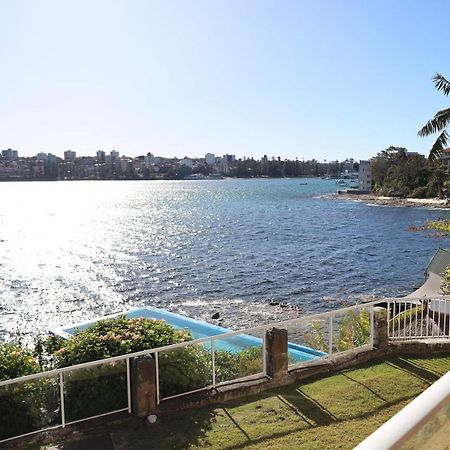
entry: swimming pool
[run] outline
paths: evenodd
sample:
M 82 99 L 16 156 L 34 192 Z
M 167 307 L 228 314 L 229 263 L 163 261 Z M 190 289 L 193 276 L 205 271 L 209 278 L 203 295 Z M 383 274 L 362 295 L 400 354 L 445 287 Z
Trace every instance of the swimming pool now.
M 178 329 L 188 329 L 194 339 L 204 338 L 232 332 L 232 330 L 177 314 L 164 310 L 152 307 L 144 307 L 97 318 L 84 322 L 70 325 L 65 327 L 48 330 L 51 334 L 60 336 L 65 339 L 70 339 L 76 331 L 83 331 L 99 321 L 123 315 L 129 318 L 138 318 L 142 317 L 151 319 L 162 320 Z M 215 342 L 215 347 L 220 350 L 225 350 L 235 353 L 241 350 L 252 347 L 262 345 L 262 339 L 246 334 L 236 336 L 226 337 L 222 340 L 218 338 Z M 314 360 L 326 356 L 326 353 L 304 346 L 289 342 L 288 347 L 289 356 L 293 363 Z

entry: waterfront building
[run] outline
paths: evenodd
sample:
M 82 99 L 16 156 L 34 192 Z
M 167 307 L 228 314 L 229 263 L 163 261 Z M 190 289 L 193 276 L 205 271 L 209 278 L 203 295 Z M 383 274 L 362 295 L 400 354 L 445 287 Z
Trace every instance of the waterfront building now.
M 193 161 L 190 159 L 186 157 L 179 161 L 179 165 L 183 165 L 192 169 L 193 167 Z
M 211 153 L 206 153 L 205 156 L 205 163 L 209 166 L 211 166 L 215 164 L 215 155 Z
M 18 159 L 18 151 L 10 149 L 2 150 L 2 151 L 1 155 L 3 160 L 10 161 L 14 161 Z
M 235 155 L 231 155 L 225 154 L 227 155 L 223 155 L 220 167 L 221 172 L 226 175 L 230 175 L 234 166 L 235 160 Z
M 372 189 L 372 177 L 371 170 L 370 161 L 364 160 L 360 160 L 359 167 L 358 175 L 359 185 L 359 190 L 364 191 L 370 192 Z
M 105 163 L 105 151 L 101 150 L 98 150 L 96 154 L 96 158 L 98 163 L 102 164 Z
M 127 173 L 130 169 L 130 167 L 133 167 L 131 163 L 132 161 L 130 158 L 123 156 L 120 159 L 120 172 L 123 173 Z
M 5 159 L 0 161 L 0 180 L 8 180 L 19 179 L 21 175 L 20 171 L 20 167 L 17 162 L 18 161 L 9 161 Z
M 65 161 L 69 161 L 74 162 L 76 158 L 76 152 L 69 150 L 68 150 L 64 152 L 64 159 Z
M 440 158 L 442 162 L 442 163 L 447 169 L 447 173 L 450 174 L 450 148 L 447 148 L 441 151 L 441 153 Z
M 158 163 L 157 162 L 156 159 L 152 153 L 150 151 L 145 157 L 145 163 L 149 165 Z
M 223 161 L 226 163 L 233 163 L 235 160 L 235 155 L 229 155 L 227 154 L 223 156 Z

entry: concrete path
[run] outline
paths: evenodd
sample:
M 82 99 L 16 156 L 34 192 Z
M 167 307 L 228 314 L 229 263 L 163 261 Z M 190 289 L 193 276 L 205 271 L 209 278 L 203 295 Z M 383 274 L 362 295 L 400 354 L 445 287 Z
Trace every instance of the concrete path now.
M 405 297 L 406 298 L 432 297 L 439 297 L 443 296 L 440 287 L 441 282 L 442 278 L 440 275 L 433 273 L 429 273 L 427 278 L 424 284 L 419 288 Z

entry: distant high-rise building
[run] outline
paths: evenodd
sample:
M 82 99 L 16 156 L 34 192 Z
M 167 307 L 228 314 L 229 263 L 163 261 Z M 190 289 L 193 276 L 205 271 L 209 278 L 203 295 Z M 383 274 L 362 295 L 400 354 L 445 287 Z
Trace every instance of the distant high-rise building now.
M 156 163 L 156 159 L 152 153 L 150 151 L 145 157 L 144 159 L 145 163 L 150 164 L 154 164 Z
M 207 153 L 206 155 L 205 153 L 205 161 L 207 165 L 211 166 L 215 164 L 215 155 L 211 153 Z
M 96 158 L 98 163 L 104 163 L 105 161 L 105 151 L 101 150 L 98 150 L 96 154 Z
M 231 163 L 235 161 L 235 155 L 229 155 L 227 154 L 223 156 L 223 161 L 227 163 Z
M 76 157 L 76 152 L 69 150 L 68 150 L 64 152 L 64 160 L 67 161 L 75 161 Z
M 10 149 L 6 149 L 8 150 L 2 150 L 2 158 L 8 161 L 13 161 L 17 159 L 18 159 L 18 151 Z

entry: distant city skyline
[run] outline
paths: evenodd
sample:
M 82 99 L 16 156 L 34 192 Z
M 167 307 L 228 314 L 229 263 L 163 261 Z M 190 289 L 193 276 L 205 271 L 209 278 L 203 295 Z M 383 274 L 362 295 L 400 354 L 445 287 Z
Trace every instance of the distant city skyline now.
M 266 0 L 173 2 L 136 0 L 125 2 L 114 0 L 63 2 L 44 0 L 37 2 L 0 0 L 0 13 L 3 19 L 0 35 L 0 57 L 5 67 L 0 73 L 0 147 L 17 149 L 23 157 L 43 152 L 58 155 L 69 149 L 81 156 L 93 155 L 97 150 L 116 151 L 129 156 L 152 154 L 168 158 L 203 157 L 207 152 L 259 158 L 265 155 L 290 159 L 323 160 L 368 159 L 393 144 L 427 155 L 435 137 L 419 138 L 416 133 L 436 111 L 447 107 L 449 99 L 434 90 L 431 79 L 436 71 L 450 78 L 450 65 L 445 58 L 450 31 L 447 25 L 450 4 L 443 0 L 422 1 L 352 0 L 342 3 L 329 0 L 271 2 Z
M 313 158 L 303 158 L 299 157 L 283 158 L 279 155 L 272 154 L 256 155 L 236 155 L 230 152 L 223 154 L 216 154 L 212 152 L 207 152 L 202 155 L 194 155 L 184 154 L 183 156 L 177 155 L 167 156 L 150 151 L 141 153 L 129 152 L 131 153 L 122 152 L 118 147 L 104 148 L 98 148 L 89 152 L 81 153 L 76 149 L 72 148 L 69 148 L 54 152 L 42 151 L 27 152 L 26 154 L 19 149 L 10 147 L 0 146 L 0 151 L 12 151 L 17 152 L 20 157 L 34 157 L 40 154 L 50 154 L 64 159 L 66 152 L 72 152 L 76 154 L 76 157 L 95 157 L 98 152 L 103 152 L 107 154 L 112 152 L 116 152 L 125 157 L 131 157 L 146 156 L 150 154 L 154 156 L 170 159 L 177 159 L 181 160 L 185 158 L 196 160 L 197 159 L 204 159 L 207 154 L 211 154 L 216 157 L 223 157 L 227 155 L 232 155 L 237 159 L 251 158 L 259 160 L 265 157 L 269 159 L 279 157 L 284 160 L 286 159 L 293 160 L 297 159 L 302 160 L 315 160 L 319 162 L 324 162 L 343 161 L 353 159 L 356 163 L 358 159 L 351 156 L 343 159 L 329 158 L 320 159 L 312 157 Z

